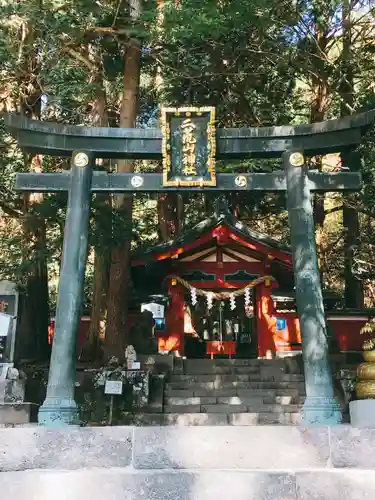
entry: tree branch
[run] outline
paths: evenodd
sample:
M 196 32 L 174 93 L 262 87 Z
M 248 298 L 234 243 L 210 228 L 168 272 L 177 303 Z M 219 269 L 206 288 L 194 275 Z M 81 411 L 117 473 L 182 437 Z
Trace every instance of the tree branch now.
M 22 213 L 16 210 L 11 207 L 6 203 L 2 200 L 0 200 L 0 208 L 8 215 L 14 218 L 20 218 L 24 215 Z
M 86 57 L 80 52 L 70 47 L 66 47 L 62 50 L 70 55 L 70 56 L 84 64 L 91 72 L 95 69 L 95 65 Z
M 343 205 L 341 205 L 325 210 L 324 212 L 324 216 L 326 216 L 330 214 L 334 213 L 343 209 Z

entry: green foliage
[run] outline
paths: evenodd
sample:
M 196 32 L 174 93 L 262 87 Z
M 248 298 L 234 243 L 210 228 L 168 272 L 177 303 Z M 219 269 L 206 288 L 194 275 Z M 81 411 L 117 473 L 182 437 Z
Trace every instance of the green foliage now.
M 339 117 L 345 100 L 342 84 L 347 72 L 348 61 L 343 54 L 344 33 L 342 16 L 348 3 L 337 0 L 223 0 L 219 2 L 211 0 L 165 0 L 161 13 L 155 2 L 145 1 L 141 20 L 132 20 L 128 1 L 106 0 L 100 2 L 55 0 L 18 2 L 2 0 L 0 6 L 0 109 L 69 124 L 83 125 L 92 123 L 93 102 L 103 90 L 110 127 L 118 125 L 123 83 L 124 53 L 130 37 L 137 37 L 142 43 L 142 66 L 138 126 L 157 127 L 158 104 L 216 105 L 219 126 L 259 126 L 309 122 L 317 81 L 327 81 L 327 117 Z M 42 219 L 46 221 L 46 248 L 51 286 L 51 298 L 55 297 L 60 266 L 66 195 L 48 195 L 25 211 L 24 198 L 14 191 L 15 173 L 30 170 L 30 159 L 18 150 L 0 122 L 0 278 L 9 278 L 23 284 L 39 250 L 32 239 L 25 240 L 24 225 Z M 374 77 L 373 12 L 363 15 L 356 0 L 352 4 L 352 40 L 349 57 L 350 69 L 354 74 L 353 111 L 374 107 L 373 86 Z M 289 241 L 284 196 L 239 193 L 227 197 L 239 216 L 253 227 L 285 241 Z M 374 212 L 374 137 L 370 132 L 363 147 L 365 185 L 360 201 L 362 237 L 357 253 L 358 260 L 366 262 L 365 275 L 373 278 Z M 108 255 L 113 244 L 130 235 L 126 214 L 114 213 L 107 200 L 94 196 L 89 245 Z M 324 236 L 326 252 L 325 281 L 332 288 L 342 290 L 343 236 L 342 216 L 329 215 Z M 156 198 L 139 194 L 134 198 L 132 233 L 133 247 L 158 242 L 158 215 Z M 190 227 L 212 212 L 212 196 L 184 195 L 185 229 Z M 278 161 L 261 162 L 250 159 L 240 162 L 218 162 L 218 172 L 270 171 L 281 168 Z M 44 171 L 51 172 L 68 168 L 67 161 L 45 157 L 42 166 Z M 89 307 L 93 267 L 92 254 L 89 259 L 86 288 L 86 307 Z M 139 162 L 135 169 L 141 171 L 155 171 L 159 164 Z M 112 162 L 102 167 L 112 171 L 116 165 Z M 162 84 L 156 85 L 156 75 L 161 76 Z M 326 44 L 318 45 L 321 35 Z
M 279 123 L 287 123 L 290 119 L 290 101 L 293 88 L 293 72 L 288 63 L 288 48 L 285 33 L 285 23 L 293 21 L 288 14 L 288 4 L 282 13 L 273 0 L 245 1 L 234 0 L 221 2 L 206 0 L 198 3 L 193 0 L 183 0 L 176 9 L 174 2 L 167 2 L 163 11 L 163 26 L 155 22 L 150 33 L 151 54 L 162 71 L 164 83 L 160 99 L 175 104 L 207 104 L 216 106 L 220 125 L 263 125 Z

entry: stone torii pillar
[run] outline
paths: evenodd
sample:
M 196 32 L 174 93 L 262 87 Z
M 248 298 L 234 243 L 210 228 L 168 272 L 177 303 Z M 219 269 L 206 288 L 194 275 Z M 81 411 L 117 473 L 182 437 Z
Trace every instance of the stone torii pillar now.
M 304 363 L 306 398 L 303 408 L 303 423 L 310 426 L 323 426 L 341 423 L 342 419 L 341 410 L 334 397 L 332 377 L 328 356 L 328 344 L 325 315 L 316 248 L 314 224 L 312 203 L 308 180 L 308 170 L 302 152 L 284 152 L 283 157 L 287 183 L 287 202 L 293 261 L 297 309 L 302 335 L 302 352 Z
M 59 286 L 54 337 L 53 342 L 46 398 L 39 410 L 38 420 L 41 425 L 45 425 L 50 427 L 79 424 L 78 408 L 74 398 L 75 383 L 76 335 L 80 322 L 88 244 L 88 233 L 91 197 L 92 168 L 95 160 L 93 152 L 73 152 L 71 164 L 67 212 L 64 235 L 63 254 Z

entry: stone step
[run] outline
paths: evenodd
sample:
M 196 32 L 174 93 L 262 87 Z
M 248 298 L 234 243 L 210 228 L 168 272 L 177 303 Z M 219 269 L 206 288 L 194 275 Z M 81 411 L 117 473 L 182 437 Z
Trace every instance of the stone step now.
M 193 404 L 189 405 L 165 405 L 164 408 L 164 412 L 165 414 L 172 413 L 202 413 L 201 408 L 203 407 L 199 404 Z
M 174 374 L 170 376 L 170 381 L 173 382 L 187 381 L 202 382 L 218 381 L 229 382 L 243 381 L 257 382 L 304 382 L 304 376 L 296 374 L 285 374 L 262 376 L 259 374 L 211 374 L 191 375 L 189 374 L 179 375 Z
M 181 404 L 173 405 L 164 405 L 164 414 L 175 413 L 279 413 L 290 413 L 299 412 L 301 406 L 296 404 L 283 405 L 277 404 L 263 404 L 263 402 L 257 403 L 253 402 L 250 404 L 243 403 L 233 404 L 218 403 L 214 404 L 195 404 L 185 405 Z
M 301 423 L 301 417 L 300 413 L 296 413 L 278 414 L 274 413 L 270 414 L 266 413 L 188 413 L 182 414 L 178 413 L 162 414 L 150 414 L 144 413 L 142 414 L 127 414 L 126 418 L 128 425 L 143 426 L 222 426 L 228 425 L 247 426 L 272 425 L 295 425 Z
M 297 425 L 301 423 L 302 419 L 300 412 L 278 413 L 252 413 L 234 413 L 228 415 L 228 421 L 229 425 L 249 426 L 256 425 Z
M 263 359 L 220 359 L 216 358 L 212 360 L 210 359 L 190 359 L 184 360 L 184 366 L 187 370 L 191 369 L 195 369 L 199 367 L 207 367 L 214 366 L 218 367 L 222 366 L 226 367 L 230 366 L 234 367 L 243 366 L 250 366 L 263 367 L 267 366 L 280 367 L 288 367 L 288 362 L 284 360 L 280 359 L 267 360 Z
M 278 373 L 285 373 L 285 368 L 266 367 L 262 367 L 253 365 L 245 366 L 225 366 L 205 365 L 200 367 L 189 369 L 185 368 L 183 374 L 197 375 L 220 374 L 243 374 Z M 177 374 L 181 372 L 173 372 Z
M 305 387 L 303 387 L 303 390 L 297 389 L 284 388 L 278 389 L 242 389 L 240 388 L 236 390 L 238 397 L 250 397 L 254 395 L 258 396 L 261 395 L 265 397 L 282 396 L 286 396 L 299 397 L 304 396 L 305 392 Z
M 237 375 L 229 374 L 208 374 L 194 375 L 187 374 L 183 375 L 171 375 L 170 380 L 172 382 L 186 381 L 201 382 L 207 382 L 219 380 L 222 381 L 249 381 L 249 374 L 235 374 Z
M 212 369 L 202 369 L 200 372 L 196 371 L 184 371 L 185 374 L 197 375 L 216 374 L 222 374 L 235 375 L 248 374 L 253 375 L 260 374 L 261 371 L 259 367 L 245 366 L 241 366 L 237 367 L 212 367 Z
M 222 389 L 245 389 L 249 390 L 256 389 L 262 389 L 266 390 L 271 389 L 277 390 L 288 389 L 296 389 L 304 393 L 305 387 L 304 382 L 297 382 L 295 381 L 291 382 L 261 381 L 257 382 L 249 381 L 225 381 L 219 380 L 204 382 L 197 382 L 193 380 L 186 380 L 184 381 L 180 381 L 168 382 L 167 385 L 168 389 L 191 390 L 203 389 L 207 390 Z
M 206 358 L 201 360 L 185 360 L 182 366 L 179 365 L 175 373 L 181 373 L 194 375 L 219 373 L 217 374 L 250 374 L 259 373 L 263 376 L 277 376 L 280 374 L 301 374 L 302 366 L 295 360 L 286 359 L 282 360 L 273 360 L 241 359 L 235 360 L 221 359 L 210 360 Z
M 218 399 L 219 398 L 213 397 L 181 397 L 183 398 L 177 397 L 166 397 L 165 400 L 165 405 L 169 405 L 173 406 L 178 405 L 193 405 L 212 404 L 216 404 Z
M 236 397 L 234 396 L 247 397 L 255 396 L 272 397 L 286 396 L 295 397 L 304 397 L 305 391 L 301 391 L 297 389 L 282 389 L 278 390 L 274 389 L 242 389 L 232 388 L 210 389 L 197 389 L 193 387 L 189 389 L 174 389 L 166 386 L 165 397 L 189 398 L 190 397 Z
M 300 397 L 290 396 L 262 396 L 253 395 L 248 397 L 240 397 L 236 396 L 228 397 L 169 397 L 165 397 L 165 405 L 170 406 L 183 405 L 181 406 L 197 405 L 218 404 L 239 405 L 243 404 L 251 406 L 252 405 L 270 405 L 277 404 L 282 405 L 299 404 L 303 401 Z
M 237 405 L 240 404 L 240 405 L 244 404 L 248 406 L 277 405 L 283 406 L 289 405 L 294 403 L 293 398 L 289 396 L 285 403 L 277 403 L 275 398 L 265 398 L 260 396 L 242 397 L 221 397 L 217 398 L 217 404 Z M 209 403 L 200 403 L 203 404 L 211 404 Z
M 272 404 L 266 405 L 262 403 L 258 404 L 253 402 L 252 404 L 248 404 L 244 403 L 240 404 L 224 404 L 226 403 L 211 405 L 201 405 L 201 412 L 204 413 L 270 413 L 291 413 L 300 411 L 300 405 L 282 405 Z

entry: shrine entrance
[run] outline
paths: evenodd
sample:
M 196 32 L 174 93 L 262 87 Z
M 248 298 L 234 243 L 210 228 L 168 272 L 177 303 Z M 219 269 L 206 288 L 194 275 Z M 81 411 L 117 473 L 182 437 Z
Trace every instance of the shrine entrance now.
M 68 202 L 55 328 L 46 398 L 39 412 L 39 423 L 48 426 L 76 425 L 79 421 L 78 408 L 74 398 L 75 378 L 75 348 L 82 301 L 87 256 L 91 198 L 93 192 L 121 193 L 186 191 L 190 192 L 247 191 L 286 191 L 297 307 L 302 335 L 302 349 L 307 397 L 303 409 L 303 426 L 339 424 L 342 420 L 340 408 L 335 399 L 328 357 L 327 332 L 315 241 L 311 191 L 332 191 L 359 190 L 361 186 L 361 176 L 358 170 L 360 159 L 356 150 L 375 119 L 375 111 L 310 125 L 233 129 L 216 129 L 215 108 L 201 108 L 171 108 L 162 110 L 162 130 L 101 128 L 97 129 L 31 120 L 15 115 L 6 115 L 3 120 L 22 148 L 27 153 L 71 157 L 71 168 L 69 172 L 51 173 L 23 173 L 17 175 L 16 186 L 18 190 L 33 192 L 68 192 Z M 273 172 L 216 174 L 215 162 L 216 158 L 282 158 L 282 169 Z M 98 158 L 131 159 L 163 159 L 163 173 L 119 173 L 93 172 Z M 310 171 L 308 157 L 341 152 L 346 171 L 331 173 Z M 264 307 L 271 298 L 269 293 L 263 297 Z M 179 313 L 178 322 L 183 321 L 183 309 Z
M 258 357 L 258 344 L 256 331 L 256 320 L 254 313 L 255 292 L 249 305 L 238 303 L 236 309 L 227 301 L 214 301 L 211 308 L 207 309 L 207 304 L 201 300 L 193 307 L 189 296 L 185 296 L 184 337 L 184 354 L 186 358 L 242 358 L 249 359 Z

